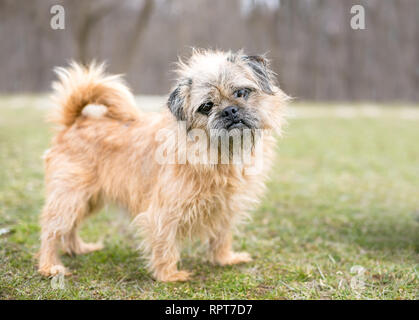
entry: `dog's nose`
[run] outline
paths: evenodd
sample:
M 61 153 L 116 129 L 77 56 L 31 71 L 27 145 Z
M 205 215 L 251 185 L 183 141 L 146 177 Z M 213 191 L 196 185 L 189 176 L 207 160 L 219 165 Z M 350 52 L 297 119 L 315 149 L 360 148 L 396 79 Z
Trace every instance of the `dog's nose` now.
M 233 118 L 237 117 L 238 108 L 234 106 L 227 106 L 222 112 L 223 117 L 228 117 L 232 119 L 235 119 Z

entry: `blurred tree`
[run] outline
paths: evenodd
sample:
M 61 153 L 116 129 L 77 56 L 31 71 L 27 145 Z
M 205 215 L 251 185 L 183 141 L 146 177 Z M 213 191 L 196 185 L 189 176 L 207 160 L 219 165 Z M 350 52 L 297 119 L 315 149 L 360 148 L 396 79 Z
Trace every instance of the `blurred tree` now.
M 126 72 L 130 83 L 137 92 L 153 94 L 167 93 L 174 77 L 169 72 L 178 56 L 190 55 L 190 47 L 217 48 L 227 50 L 243 49 L 251 54 L 267 53 L 281 85 L 287 93 L 297 98 L 319 100 L 388 100 L 419 101 L 419 1 L 415 0 L 339 0 L 119 0 L 0 0 L 0 59 L 2 66 L 0 77 L 0 91 L 7 92 L 47 90 L 53 77 L 52 68 L 56 65 L 64 65 L 69 58 L 86 62 L 93 58 L 109 62 L 111 72 Z M 62 4 L 66 11 L 66 29 L 58 31 L 50 29 L 50 7 L 55 4 Z M 366 30 L 352 30 L 350 26 L 352 4 L 365 6 Z
M 91 40 L 94 30 L 98 23 L 111 13 L 119 9 L 123 5 L 128 5 L 130 10 L 134 10 L 137 14 L 136 24 L 131 32 L 124 31 L 129 35 L 124 37 L 125 41 L 125 48 L 119 53 L 126 56 L 121 60 L 122 71 L 128 71 L 136 51 L 140 46 L 141 38 L 146 29 L 154 7 L 154 0 L 149 0 L 137 1 L 127 0 L 118 2 L 113 0 L 97 0 L 95 1 L 74 1 L 66 3 L 66 7 L 70 7 L 72 14 L 72 19 L 77 19 L 77 22 L 73 24 L 76 28 L 74 33 L 77 51 L 76 60 L 85 64 L 91 61 L 93 57 L 89 52 L 89 41 Z
M 88 53 L 88 42 L 91 36 L 94 26 L 102 19 L 111 12 L 118 6 L 118 2 L 110 0 L 102 0 L 100 1 L 79 1 L 69 2 L 65 7 L 72 6 L 73 11 L 77 13 L 72 18 L 76 15 L 79 20 L 76 25 L 75 35 L 75 39 L 77 50 L 76 60 L 85 64 L 92 60 Z
M 124 60 L 123 59 L 122 69 L 125 73 L 128 71 L 131 65 L 134 58 L 135 54 L 140 48 L 142 39 L 147 27 L 154 8 L 154 0 L 144 0 L 144 4 L 140 10 L 138 10 L 137 19 L 134 29 L 129 41 L 127 41 L 126 56 Z

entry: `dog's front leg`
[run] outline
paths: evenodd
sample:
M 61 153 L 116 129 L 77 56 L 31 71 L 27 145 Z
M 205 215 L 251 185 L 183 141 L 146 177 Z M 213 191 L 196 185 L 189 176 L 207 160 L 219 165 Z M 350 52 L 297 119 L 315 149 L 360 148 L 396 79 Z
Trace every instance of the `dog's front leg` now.
M 169 213 L 156 212 L 150 210 L 140 214 L 136 217 L 135 221 L 139 226 L 142 232 L 143 240 L 142 246 L 148 257 L 148 266 L 153 275 L 156 280 L 165 282 L 184 281 L 188 280 L 190 276 L 189 272 L 182 270 L 178 270 L 177 265 L 180 258 L 180 245 L 177 238 L 178 228 L 178 219 Z
M 248 262 L 252 261 L 250 254 L 246 252 L 234 252 L 232 249 L 232 236 L 231 231 L 223 232 L 219 232 L 216 237 L 210 238 L 210 253 L 211 261 L 220 265 L 230 265 Z

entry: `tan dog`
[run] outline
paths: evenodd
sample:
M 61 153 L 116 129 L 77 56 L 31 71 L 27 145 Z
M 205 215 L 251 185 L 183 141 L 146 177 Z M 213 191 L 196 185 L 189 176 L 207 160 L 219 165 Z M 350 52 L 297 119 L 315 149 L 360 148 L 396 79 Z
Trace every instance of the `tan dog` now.
M 128 209 L 132 214 L 142 236 L 142 246 L 148 258 L 150 268 L 155 278 L 161 281 L 183 281 L 188 279 L 189 272 L 177 270 L 181 242 L 187 237 L 198 237 L 209 242 L 210 258 L 215 264 L 228 265 L 251 261 L 249 253 L 232 251 L 232 228 L 238 219 L 253 207 L 263 191 L 265 178 L 273 156 L 275 143 L 274 134 L 279 132 L 283 119 L 283 104 L 287 97 L 277 86 L 266 59 L 260 56 L 247 56 L 239 52 L 195 51 L 187 63 L 179 62 L 178 81 L 168 100 L 168 111 L 157 113 L 142 113 L 136 108 L 133 96 L 118 76 L 108 76 L 103 73 L 103 67 L 92 65 L 86 68 L 73 63 L 70 68 L 57 70 L 60 81 L 54 84 L 55 100 L 61 108 L 52 120 L 61 126 L 54 139 L 51 148 L 45 155 L 46 183 L 47 195 L 41 218 L 41 246 L 39 256 L 39 272 L 47 276 L 67 272 L 58 256 L 58 244 L 69 254 L 81 254 L 100 249 L 103 245 L 85 243 L 78 237 L 77 230 L 83 219 L 101 208 L 104 202 L 114 202 Z M 156 154 L 162 145 L 159 136 L 163 129 L 176 131 L 181 120 L 185 123 L 187 134 L 198 128 L 205 131 L 210 138 L 214 130 L 226 130 L 231 137 L 241 135 L 245 128 L 253 132 L 263 129 L 263 170 L 253 174 L 245 174 L 246 164 L 210 164 L 201 162 L 165 163 L 156 160 Z M 168 141 L 165 154 L 176 154 L 191 144 L 191 139 L 184 143 L 175 143 Z M 252 147 L 252 158 L 256 150 Z

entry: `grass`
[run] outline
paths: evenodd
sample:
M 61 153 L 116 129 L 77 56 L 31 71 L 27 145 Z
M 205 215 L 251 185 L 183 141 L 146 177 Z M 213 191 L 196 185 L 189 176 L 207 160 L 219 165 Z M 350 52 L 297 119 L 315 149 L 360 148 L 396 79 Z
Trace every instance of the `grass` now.
M 306 105 L 295 107 L 297 114 L 304 114 L 304 110 L 310 109 L 310 116 L 322 108 L 322 117 L 304 116 L 291 119 L 284 138 L 279 142 L 277 163 L 272 173 L 268 191 L 261 206 L 252 214 L 253 220 L 240 228 L 235 244 L 237 249 L 250 251 L 255 261 L 246 265 L 230 267 L 218 267 L 207 264 L 204 259 L 204 246 L 195 243 L 183 252 L 182 267 L 194 271 L 193 281 L 185 283 L 164 284 L 153 281 L 144 268 L 144 262 L 136 249 L 136 237 L 127 217 L 110 207 L 86 222 L 81 235 L 90 242 L 105 236 L 107 246 L 104 250 L 83 256 L 63 258 L 65 264 L 75 273 L 66 279 L 64 289 L 54 289 L 50 280 L 37 274 L 33 256 L 39 247 L 39 232 L 38 217 L 43 201 L 43 172 L 41 155 L 48 146 L 51 134 L 43 119 L 45 109 L 36 106 L 44 102 L 35 97 L 0 97 L 0 229 L 6 232 L 0 236 L 0 299 L 418 299 L 419 277 L 419 121 L 417 117 L 397 117 L 397 108 L 384 108 L 375 116 L 340 117 L 318 105 L 311 107 Z

